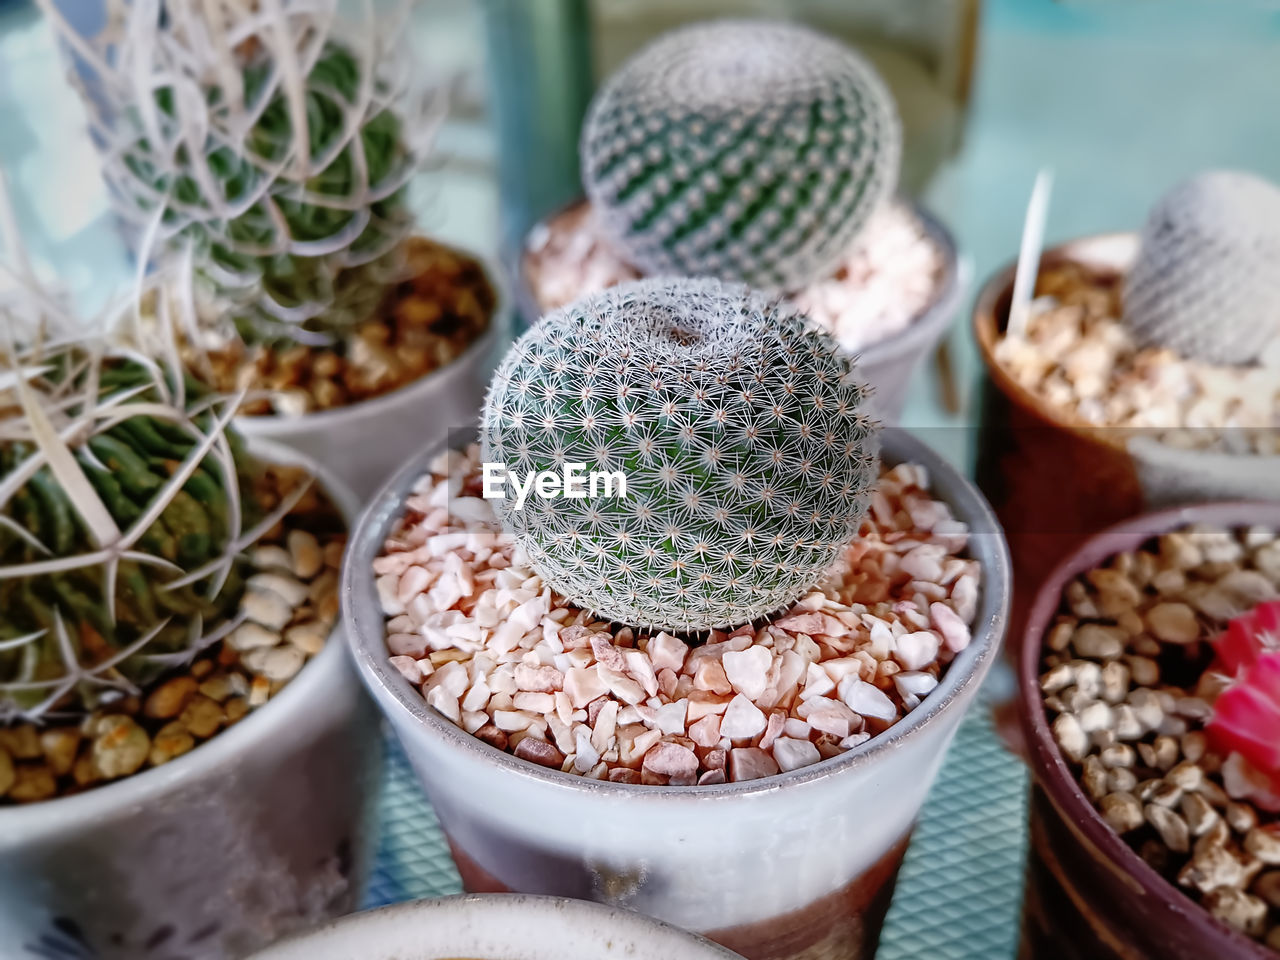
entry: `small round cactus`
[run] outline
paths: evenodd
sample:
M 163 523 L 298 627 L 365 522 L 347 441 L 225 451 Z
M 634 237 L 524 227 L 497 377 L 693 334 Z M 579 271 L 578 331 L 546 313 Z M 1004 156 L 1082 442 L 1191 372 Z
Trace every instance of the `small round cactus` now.
M 579 145 L 585 189 L 605 232 L 621 254 L 648 275 L 713 276 L 762 288 L 798 289 L 833 266 L 846 251 L 873 210 L 896 186 L 901 149 L 901 126 L 891 94 L 874 70 L 848 47 L 807 28 L 782 22 L 729 20 L 693 25 L 667 34 L 632 58 L 601 88 L 590 108 Z
M 853 377 L 852 363 L 828 335 L 810 330 L 803 316 L 747 288 L 707 279 L 654 280 L 616 286 L 550 314 L 516 343 L 495 375 L 485 405 L 481 432 L 483 459 L 521 477 L 583 463 L 588 471 L 623 476 L 626 496 L 606 496 L 603 482 L 593 496 L 529 497 L 520 505 L 509 483 L 494 510 L 547 584 L 574 603 L 621 623 L 688 634 L 746 623 L 784 608 L 819 583 L 857 533 L 867 496 L 878 474 L 877 427 L 865 414 L 867 391 Z
M 1244 365 L 1257 361 L 1268 343 L 1280 333 L 1280 189 L 1253 174 L 1230 171 L 1207 171 L 1178 184 L 1155 205 L 1142 231 L 1139 255 L 1126 281 L 1124 292 L 1124 320 L 1142 346 L 1168 348 L 1189 359 L 1224 365 Z
M 228 425 L 234 405 L 213 405 L 194 388 L 136 356 L 77 343 L 20 348 L 0 346 L 0 621 L 0 725 L 18 718 L 35 719 L 90 710 L 106 695 L 134 692 L 169 668 L 187 660 L 233 628 L 249 559 L 244 551 L 275 518 L 263 516 L 253 499 L 251 463 Z

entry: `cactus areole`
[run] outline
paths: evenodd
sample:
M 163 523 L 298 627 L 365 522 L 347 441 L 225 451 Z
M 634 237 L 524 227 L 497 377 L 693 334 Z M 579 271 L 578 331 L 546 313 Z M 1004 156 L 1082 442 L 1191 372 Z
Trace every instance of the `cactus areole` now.
M 896 186 L 901 149 L 900 122 L 890 92 L 872 68 L 848 47 L 807 28 L 782 22 L 733 20 L 694 25 L 666 34 L 626 63 L 599 91 L 589 110 L 580 141 L 584 186 L 605 232 L 620 254 L 647 275 L 711 276 L 763 288 L 798 289 L 835 265 L 874 210 Z
M 647 280 L 618 286 L 552 313 L 515 344 L 493 378 L 482 419 L 482 459 L 524 476 L 585 463 L 586 470 L 625 475 L 626 496 L 531 496 L 517 508 L 515 492 L 496 501 L 494 510 L 547 584 L 581 607 L 630 626 L 689 634 L 744 624 L 783 609 L 819 583 L 858 532 L 866 498 L 878 474 L 877 427 L 865 414 L 866 391 L 831 337 L 809 329 L 803 316 L 743 286 L 704 280 Z

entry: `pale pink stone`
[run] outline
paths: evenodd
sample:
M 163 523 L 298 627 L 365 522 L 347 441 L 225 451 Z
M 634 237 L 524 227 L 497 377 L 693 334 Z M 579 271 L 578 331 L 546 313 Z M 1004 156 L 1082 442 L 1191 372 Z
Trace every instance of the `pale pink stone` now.
M 699 720 L 688 728 L 688 735 L 697 745 L 708 748 L 715 746 L 721 738 L 720 729 L 720 716 L 710 715 Z
M 639 704 L 645 699 L 644 690 L 637 682 L 626 676 L 599 665 L 596 670 L 609 692 L 627 704 Z
M 635 681 L 639 683 L 648 696 L 657 696 L 659 686 L 652 662 L 644 652 L 636 650 L 629 650 L 624 654 L 625 670 Z
M 568 696 L 574 708 L 582 708 L 598 697 L 608 692 L 608 687 L 595 668 L 575 667 L 565 673 L 564 691 Z
M 665 735 L 683 735 L 685 731 L 686 717 L 688 704 L 688 700 L 681 700 L 676 702 L 664 704 L 656 709 L 656 723 Z
M 809 612 L 797 614 L 791 614 L 778 620 L 775 625 L 785 630 L 795 633 L 803 633 L 811 636 L 820 635 L 834 637 L 844 636 L 848 632 L 848 628 L 838 620 L 825 613 L 819 612 Z
M 651 747 L 659 741 L 662 735 L 660 730 L 645 730 L 637 734 L 630 731 L 624 733 L 623 728 L 619 728 L 619 761 L 625 765 L 633 765 L 643 757 Z
M 815 697 L 824 696 L 837 688 L 835 683 L 827 672 L 817 663 L 811 662 L 807 664 L 805 684 L 800 696 L 802 700 L 809 700 Z
M 786 772 L 818 762 L 821 756 L 816 746 L 807 739 L 796 739 L 788 737 L 782 737 L 775 741 L 772 748 L 772 754 L 775 761 L 782 772 Z
M 726 783 L 726 777 L 724 769 L 714 769 L 706 771 L 699 777 L 697 783 L 701 786 L 718 785 Z
M 549 714 L 555 711 L 554 696 L 549 693 L 520 692 L 513 696 L 512 701 L 516 709 L 543 714 Z
M 778 765 L 768 753 L 754 746 L 744 748 L 734 748 L 729 755 L 728 769 L 730 779 L 735 782 L 757 779 L 778 774 L 780 771 Z
M 942 635 L 947 648 L 953 652 L 960 652 L 967 648 L 971 640 L 971 632 L 965 621 L 947 603 L 933 602 L 929 608 L 935 626 Z
M 728 694 L 732 692 L 733 688 L 719 659 L 704 659 L 698 663 L 693 680 L 695 688 L 719 694 Z
M 696 775 L 698 767 L 698 759 L 692 750 L 678 744 L 667 742 L 658 742 L 644 754 L 643 767 L 657 774 L 670 777 L 684 776 L 689 777 Z
M 939 636 L 931 631 L 924 630 L 908 633 L 896 639 L 894 656 L 904 669 L 912 671 L 921 670 L 933 663 L 937 658 L 940 646 Z
M 689 702 L 687 717 L 689 723 L 693 723 L 702 718 L 711 715 L 722 715 L 733 698 L 727 694 L 716 694 L 705 691 L 693 690 L 688 697 Z
M 862 668 L 862 661 L 856 657 L 843 657 L 825 661 L 821 665 L 822 669 L 826 672 L 833 682 L 838 683 L 846 677 L 851 675 L 856 676 L 860 675 Z
M 427 651 L 427 642 L 420 633 L 396 633 L 388 636 L 387 645 L 392 654 L 398 656 L 406 656 L 418 659 L 424 657 Z
M 461 722 L 461 712 L 458 698 L 450 693 L 442 686 L 437 685 L 433 687 L 428 685 L 426 699 L 428 704 L 443 716 L 456 724 Z
M 617 720 L 619 712 L 619 704 L 613 700 L 605 700 L 593 724 L 592 742 L 598 752 L 604 753 L 615 738 Z
M 811 728 L 809 724 L 803 720 L 797 717 L 787 717 L 784 723 L 784 734 L 789 737 L 799 739 L 806 739 L 810 736 Z
M 897 707 L 885 693 L 873 685 L 855 677 L 846 677 L 839 686 L 839 695 L 845 704 L 858 715 L 889 721 L 897 719 Z
M 402 606 L 407 604 L 412 598 L 425 590 L 433 577 L 428 570 L 420 566 L 414 566 L 407 569 L 401 576 L 397 591 L 397 599 Z
M 525 663 L 520 663 L 515 669 L 514 676 L 515 682 L 519 689 L 526 691 L 542 693 L 550 693 L 563 688 L 565 680 L 564 674 L 554 667 L 549 665 L 535 666 Z
M 626 672 L 626 663 L 622 652 L 612 643 L 607 635 L 596 634 L 591 637 L 590 646 L 595 658 L 600 664 L 613 671 L 619 673 Z
M 405 679 L 416 686 L 423 679 L 422 672 L 417 660 L 412 656 L 399 655 L 388 658 Z
M 958 578 L 952 588 L 951 598 L 959 617 L 967 624 L 972 624 L 976 618 L 978 585 L 977 579 L 974 575 L 967 573 Z
M 768 750 L 774 742 L 782 733 L 785 721 L 785 717 L 783 713 L 775 711 L 769 714 L 765 731 L 758 745 L 761 749 Z
M 729 703 L 721 721 L 721 735 L 734 740 L 754 738 L 764 730 L 767 722 L 764 713 L 747 698 L 739 694 Z
M 491 692 L 485 680 L 481 678 L 471 686 L 462 699 L 460 704 L 463 711 L 474 712 L 483 710 L 489 701 Z M 552 698 L 548 697 L 549 705 Z
M 838 737 L 847 736 L 850 730 L 850 719 L 840 710 L 835 708 L 839 706 L 823 697 L 821 701 L 821 706 L 808 712 L 805 719 L 812 729 Z M 808 701 L 806 705 L 813 704 L 819 701 Z
M 665 633 L 659 633 L 650 640 L 647 650 L 650 659 L 655 670 L 660 673 L 663 669 L 669 669 L 677 673 L 681 670 L 688 652 L 688 646 L 678 639 Z
M 762 647 L 756 646 L 743 651 L 730 651 L 725 653 L 721 661 L 724 672 L 728 681 L 737 692 L 753 701 L 762 695 L 767 685 L 767 676 L 773 661 L 770 651 Z
M 659 689 L 662 695 L 669 700 L 680 699 L 677 693 L 679 686 L 680 678 L 674 670 L 670 668 L 664 668 L 657 673 L 657 678 Z
M 511 732 L 527 729 L 535 718 L 528 713 L 517 710 L 497 710 L 492 713 L 493 723 L 501 730 L 505 732 Z
M 432 688 L 442 688 L 452 697 L 456 699 L 464 694 L 470 683 L 469 673 L 464 665 L 457 661 L 449 661 L 438 668 L 428 682 Z

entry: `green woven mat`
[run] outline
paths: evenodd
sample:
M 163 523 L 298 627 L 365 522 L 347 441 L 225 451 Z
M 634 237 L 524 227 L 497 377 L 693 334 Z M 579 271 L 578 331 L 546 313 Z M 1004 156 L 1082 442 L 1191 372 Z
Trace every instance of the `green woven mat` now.
M 989 710 L 979 703 L 963 723 L 921 817 L 902 869 L 876 960 L 1008 960 L 1014 956 L 1025 838 L 1025 772 L 1022 764 L 1002 748 L 992 728 Z M 367 906 L 460 892 L 461 885 L 436 821 L 400 749 L 392 743 L 381 805 L 382 837 Z

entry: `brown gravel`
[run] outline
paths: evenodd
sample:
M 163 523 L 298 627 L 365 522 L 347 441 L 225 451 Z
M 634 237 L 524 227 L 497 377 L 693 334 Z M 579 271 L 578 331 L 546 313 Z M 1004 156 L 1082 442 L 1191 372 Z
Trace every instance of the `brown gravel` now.
M 1252 784 L 1238 754 L 1226 758 L 1213 751 L 1203 730 L 1222 679 L 1209 669 L 1214 654 L 1210 643 L 1231 618 L 1280 593 L 1280 540 L 1273 531 L 1257 528 L 1235 531 L 1196 527 L 1164 535 L 1137 552 L 1117 555 L 1103 566 L 1076 578 L 1065 590 L 1061 610 L 1047 637 L 1040 683 L 1054 737 L 1106 822 L 1149 864 L 1223 922 L 1280 951 L 1280 816 L 1252 804 Z
M 1246 367 L 1222 367 L 1183 359 L 1169 349 L 1138 348 L 1122 321 L 1121 276 L 1094 272 L 1081 265 L 1069 263 L 1046 268 L 1039 277 L 1025 336 L 1002 336 L 994 355 L 1014 380 L 1071 421 L 1094 426 L 1159 429 L 1164 442 L 1181 447 L 1272 454 L 1280 453 L 1280 355 L 1265 355 L 1259 364 Z
M 248 346 L 238 341 L 207 351 L 208 369 L 193 350 L 186 361 L 218 390 L 231 393 L 247 388 L 253 393 L 242 412 L 249 415 L 297 415 L 349 405 L 394 391 L 452 362 L 488 329 L 498 298 L 481 262 L 459 251 L 419 236 L 408 240 L 406 273 L 410 278 L 393 287 L 379 315 L 360 325 L 345 341 L 329 349 L 299 345 L 282 348 L 266 345 Z
M 847 564 L 822 587 L 765 624 L 711 632 L 705 643 L 642 633 L 595 619 L 546 588 L 497 524 L 488 501 L 482 499 L 477 447 L 439 457 L 408 499 L 405 515 L 374 565 L 392 662 L 438 712 L 482 740 L 534 763 L 599 779 L 648 784 L 692 785 L 756 779 L 805 766 L 857 746 L 896 723 L 929 695 L 954 655 L 969 644 L 981 576 L 978 561 L 965 557 L 968 529 L 927 493 L 928 477 L 920 466 L 902 465 L 884 473 L 858 540 L 848 549 Z
M 189 666 L 167 676 L 138 695 L 123 697 L 73 724 L 55 721 L 43 726 L 27 723 L 0 729 L 0 807 L 67 796 L 163 764 L 191 750 L 248 715 L 286 685 L 310 657 L 318 653 L 336 621 L 338 572 L 346 537 L 345 525 L 336 509 L 313 485 L 284 520 L 257 542 L 250 555 L 254 568 L 240 609 L 247 619 L 225 639 L 199 654 Z M 272 509 L 286 493 L 307 480 L 305 474 L 293 467 L 267 467 L 259 494 L 266 510 Z M 268 627 L 254 619 L 265 596 L 271 610 L 283 605 L 285 616 Z

